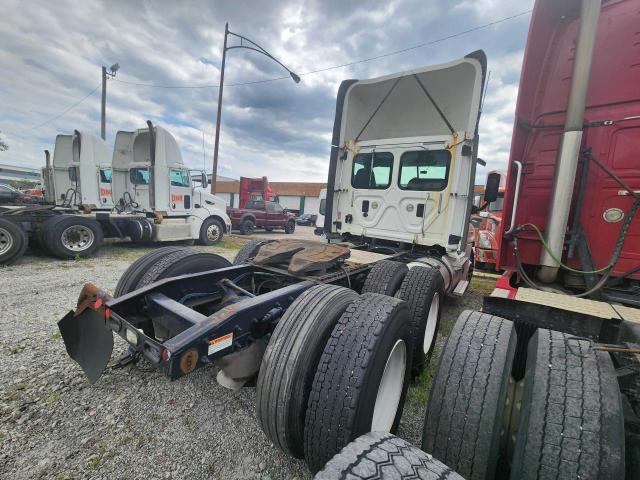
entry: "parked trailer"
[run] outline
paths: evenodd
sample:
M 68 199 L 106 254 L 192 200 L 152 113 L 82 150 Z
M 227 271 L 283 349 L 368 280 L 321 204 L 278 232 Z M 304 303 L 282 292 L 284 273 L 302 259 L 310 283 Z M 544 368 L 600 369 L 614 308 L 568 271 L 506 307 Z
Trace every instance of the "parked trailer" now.
M 257 375 L 257 416 L 266 435 L 283 451 L 306 460 L 312 471 L 317 471 L 348 442 L 369 431 L 396 431 L 409 381 L 422 370 L 435 345 L 443 296 L 464 293 L 471 273 L 471 245 L 466 242 L 476 159 L 480 99 L 486 71 L 486 58 L 480 50 L 453 62 L 369 80 L 343 82 L 338 93 L 327 192 L 325 227 L 330 243 L 294 240 L 253 241 L 241 248 L 232 265 L 220 256 L 169 247 L 152 252 L 133 263 L 123 275 L 113 295 L 91 284 L 84 285 L 76 307 L 58 323 L 69 355 L 79 363 L 92 383 L 97 381 L 111 357 L 114 333 L 128 342 L 129 351 L 119 362 L 122 366 L 143 356 L 173 380 L 211 363 L 219 368 L 218 383 L 230 388 L 240 388 Z

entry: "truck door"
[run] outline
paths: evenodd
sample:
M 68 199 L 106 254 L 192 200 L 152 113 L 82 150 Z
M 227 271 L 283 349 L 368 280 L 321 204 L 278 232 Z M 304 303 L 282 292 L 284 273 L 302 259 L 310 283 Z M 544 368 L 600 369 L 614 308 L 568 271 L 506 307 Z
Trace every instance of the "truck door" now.
M 284 216 L 284 210 L 282 206 L 277 203 L 273 202 L 265 202 L 266 210 L 266 225 L 270 227 L 282 227 L 284 224 L 283 220 Z
M 192 188 L 188 170 L 175 168 L 171 168 L 169 177 L 170 183 L 170 211 L 178 213 L 185 213 L 191 211 L 192 207 Z
M 126 192 L 133 197 L 131 201 L 135 202 L 140 210 L 150 210 L 149 191 L 149 169 L 145 167 L 143 168 L 131 168 L 129 171 L 129 184 Z M 129 201 L 127 194 L 126 201 Z
M 111 168 L 107 167 L 99 168 L 99 186 L 98 184 L 99 192 L 100 204 L 103 206 L 109 206 L 113 204 L 112 195 L 112 172 Z

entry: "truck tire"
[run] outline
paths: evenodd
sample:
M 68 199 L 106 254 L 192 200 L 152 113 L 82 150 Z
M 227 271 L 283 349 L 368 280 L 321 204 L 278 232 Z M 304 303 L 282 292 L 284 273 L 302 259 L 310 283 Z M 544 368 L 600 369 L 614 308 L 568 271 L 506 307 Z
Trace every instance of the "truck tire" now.
M 529 341 L 522 404 L 511 471 L 511 479 L 557 478 L 562 479 L 587 478 L 608 480 L 625 478 L 624 422 L 616 373 L 608 353 L 591 349 L 589 341 L 576 339 L 564 333 L 539 328 Z
M 324 469 L 314 476 L 314 480 L 334 480 L 338 479 L 361 480 L 400 480 L 404 479 L 459 480 L 465 480 L 448 467 L 428 454 L 410 444 L 406 441 L 388 433 L 378 432 L 371 432 L 357 438 L 346 446 L 325 465 Z
M 156 262 L 150 265 L 138 283 L 137 288 L 148 285 L 158 280 L 182 275 L 229 267 L 231 264 L 228 260 L 221 256 L 216 254 L 196 251 L 191 249 L 183 248 L 163 256 L 156 260 Z
M 400 287 L 409 270 L 406 264 L 390 260 L 381 260 L 375 264 L 369 272 L 362 287 L 362 293 L 376 293 L 390 296 L 394 296 Z
M 278 323 L 270 339 L 261 364 L 257 387 L 257 413 L 262 429 L 272 442 L 287 454 L 301 459 L 304 455 L 304 426 L 307 403 L 317 365 L 326 343 L 335 325 L 350 303 L 358 299 L 358 295 L 353 291 L 343 287 L 325 284 L 312 287 L 297 298 L 287 310 Z
M 182 249 L 181 247 L 173 246 L 165 246 L 157 249 L 139 258 L 130 265 L 120 278 L 114 290 L 114 297 L 117 298 L 137 289 L 139 282 L 145 274 L 149 267 L 155 263 L 161 257 Z
M 251 218 L 246 218 L 241 221 L 239 229 L 241 235 L 248 235 L 252 234 L 255 228 L 256 224 L 255 225 L 255 220 Z
M 411 353 L 411 340 L 409 326 L 409 313 L 406 303 L 394 298 L 378 294 L 366 293 L 350 304 L 335 326 L 320 358 L 309 397 L 305 421 L 304 450 L 305 458 L 310 469 L 314 473 L 321 469 L 326 462 L 350 442 L 359 436 L 370 431 L 395 431 L 399 422 L 410 377 Z
M 78 256 L 83 257 L 90 257 L 99 247 L 103 241 L 103 233 L 102 228 L 96 220 L 75 215 L 62 215 L 57 218 L 49 219 L 43 226 L 43 238 L 47 247 L 53 255 L 63 259 L 73 259 Z
M 150 241 L 153 235 L 153 228 L 151 223 L 148 219 L 144 218 L 130 219 L 126 224 L 127 228 L 126 230 L 129 237 L 131 241 L 135 243 L 142 242 L 146 242 Z
M 427 408 L 422 439 L 422 449 L 441 461 L 469 480 L 494 480 L 499 461 L 500 447 L 500 437 L 511 369 L 516 348 L 516 332 L 511 321 L 478 312 L 464 311 L 460 315 L 440 357 L 438 369 L 432 388 Z
M 411 326 L 413 341 L 413 354 L 412 377 L 417 377 L 422 371 L 433 351 L 436 342 L 440 320 L 441 303 L 444 299 L 444 281 L 439 271 L 434 268 L 415 266 L 409 270 L 395 296 L 407 302 L 411 317 Z
M 285 225 L 284 229 L 286 234 L 292 234 L 295 232 L 296 224 L 294 220 L 288 220 Z
M 260 247 L 265 244 L 270 242 L 268 240 L 251 240 L 238 251 L 233 262 L 234 265 L 240 265 L 249 262 L 258 252 Z
M 28 244 L 28 238 L 25 232 L 19 224 L 0 218 L 0 264 L 9 264 L 16 261 L 23 256 Z
M 220 242 L 223 238 L 225 229 L 223 224 L 220 220 L 210 217 L 205 220 L 201 226 L 200 230 L 199 239 L 199 243 L 202 245 L 210 246 Z

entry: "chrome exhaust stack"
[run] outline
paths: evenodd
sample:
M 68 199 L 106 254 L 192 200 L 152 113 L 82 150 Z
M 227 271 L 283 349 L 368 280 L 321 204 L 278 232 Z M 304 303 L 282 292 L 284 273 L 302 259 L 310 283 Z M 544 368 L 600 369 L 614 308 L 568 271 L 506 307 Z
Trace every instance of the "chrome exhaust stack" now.
M 543 248 L 540 260 L 541 267 L 538 272 L 538 278 L 545 283 L 552 283 L 557 277 L 559 263 L 553 258 L 562 259 L 565 238 L 578 163 L 583 130 L 587 91 L 601 4 L 601 0 L 583 0 L 581 6 L 580 23 L 565 123 L 557 158 L 554 181 L 545 237 L 550 251 Z

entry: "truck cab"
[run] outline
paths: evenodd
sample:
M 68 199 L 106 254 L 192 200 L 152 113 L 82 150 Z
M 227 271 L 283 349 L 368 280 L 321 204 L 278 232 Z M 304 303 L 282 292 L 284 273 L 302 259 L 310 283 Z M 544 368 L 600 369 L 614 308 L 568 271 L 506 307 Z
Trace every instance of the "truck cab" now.
M 112 190 L 111 150 L 102 139 L 94 135 L 76 130 L 72 135 L 58 135 L 56 139 L 52 165 L 48 163 L 43 172 L 43 176 L 45 183 L 45 193 L 47 202 L 61 207 L 74 208 L 82 208 L 90 210 L 109 210 L 113 207 Z
M 230 231 L 230 221 L 226 213 L 226 202 L 221 198 L 207 192 L 203 187 L 207 185 L 206 173 L 189 170 L 184 164 L 178 144 L 169 131 L 148 121 L 148 128 L 131 132 L 121 131 L 117 132 L 113 157 L 114 197 L 116 201 L 116 209 L 121 212 L 144 212 L 163 220 L 154 227 L 154 240 L 179 240 L 202 237 L 200 230 L 204 222 L 210 219 L 215 220 L 217 229 L 221 229 L 220 234 Z
M 368 80 L 348 80 L 342 83 L 338 96 L 332 153 L 326 198 L 325 232 L 333 239 L 356 242 L 361 241 L 410 249 L 439 252 L 439 257 L 465 274 L 469 271 L 471 250 L 467 237 L 476 167 L 480 102 L 486 67 L 486 56 L 478 50 L 459 60 Z

